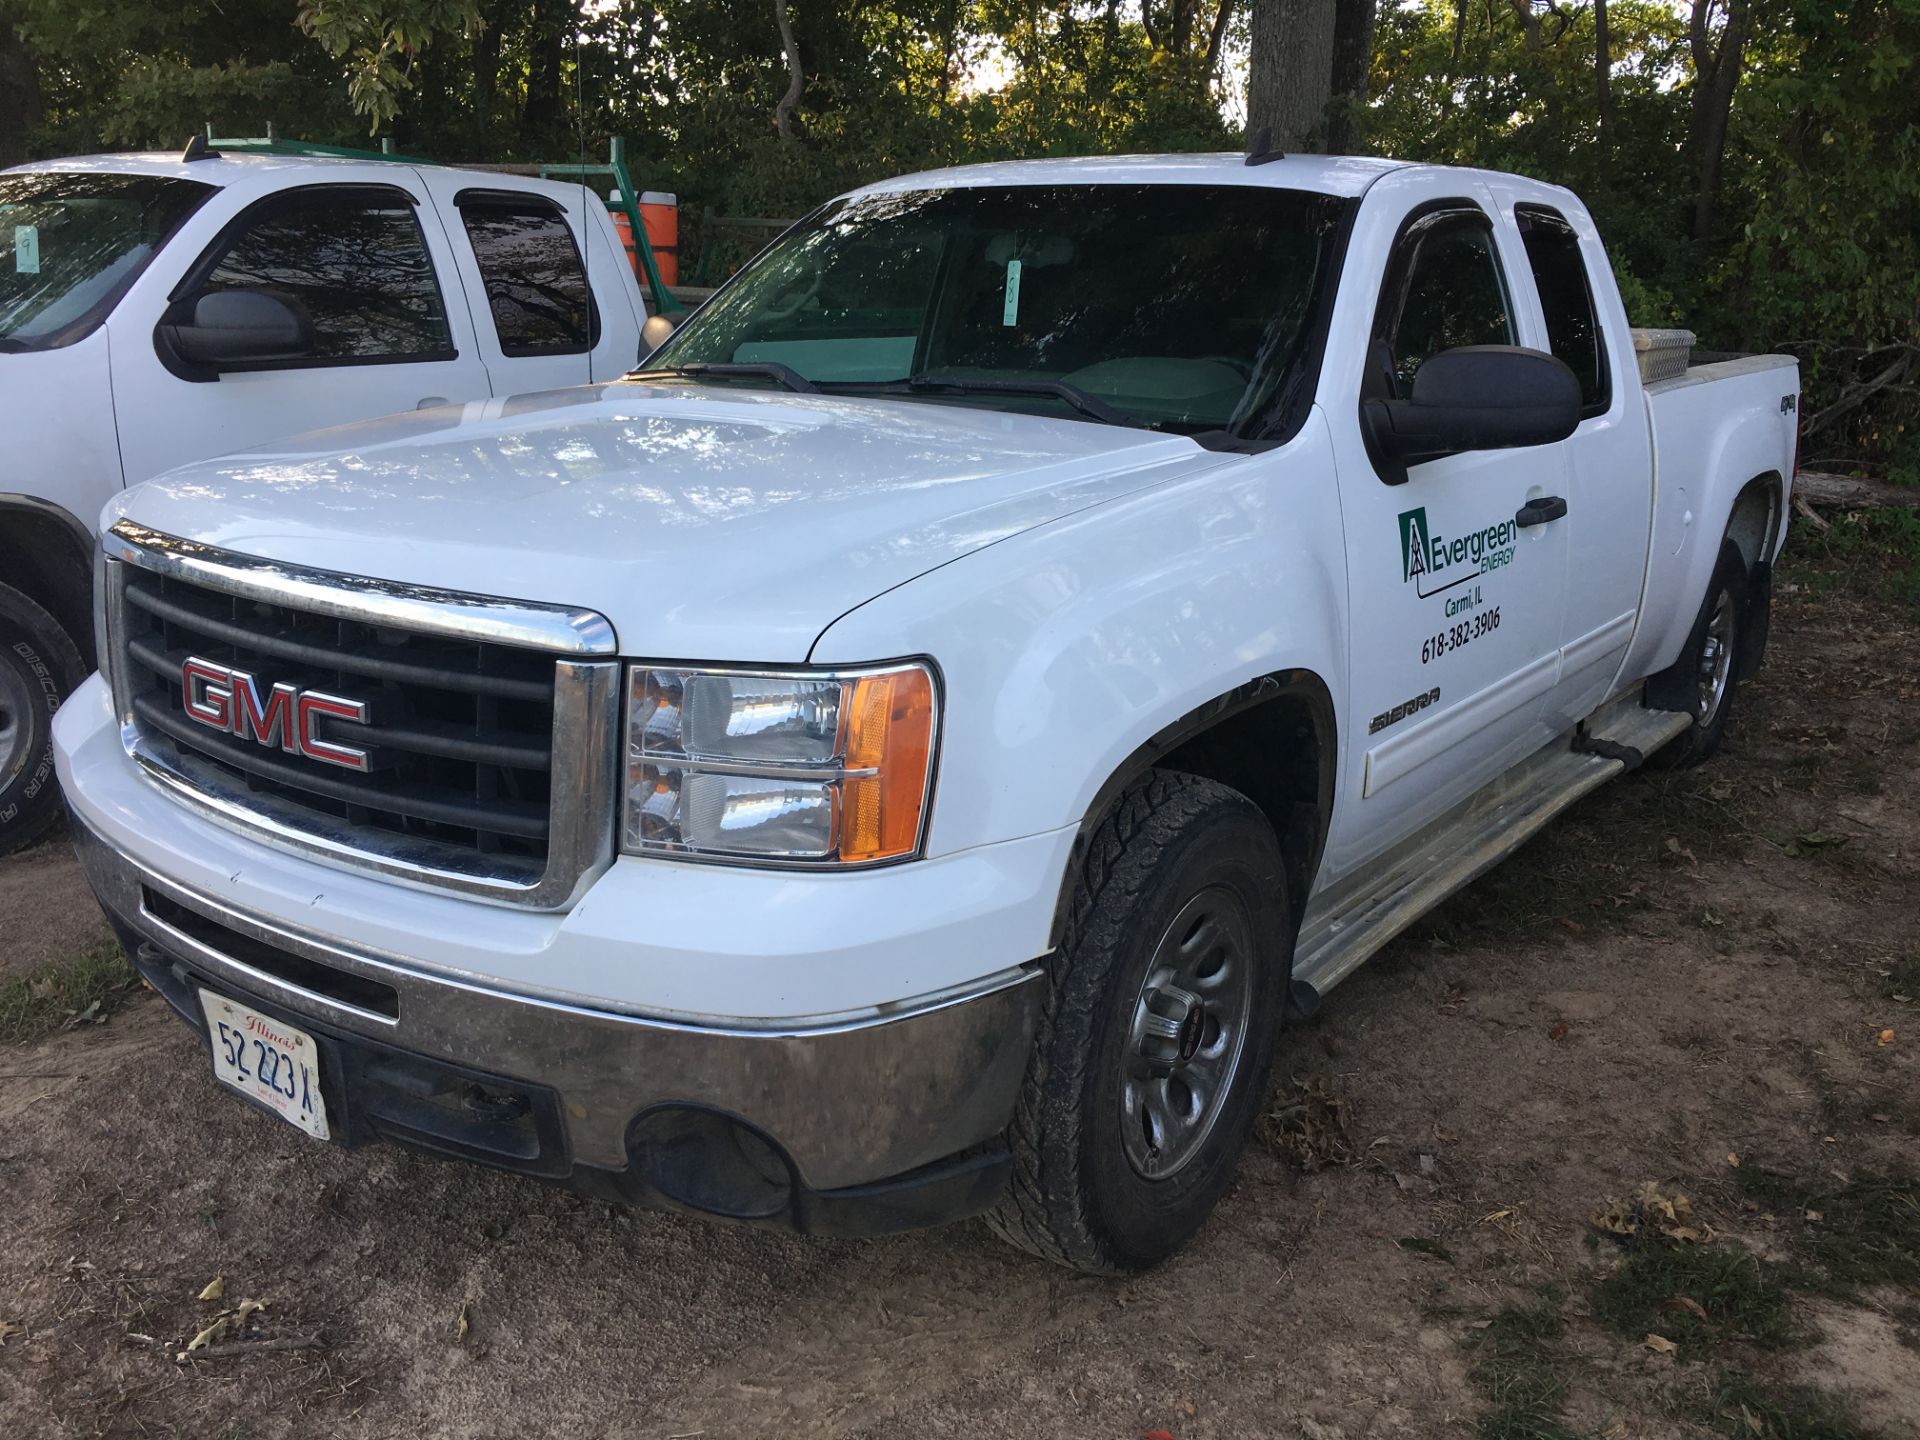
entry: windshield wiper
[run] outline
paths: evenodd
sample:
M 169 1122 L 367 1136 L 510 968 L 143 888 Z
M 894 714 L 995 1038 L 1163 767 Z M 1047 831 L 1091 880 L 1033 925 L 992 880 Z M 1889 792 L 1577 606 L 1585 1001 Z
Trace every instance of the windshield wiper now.
M 964 393 L 1044 396 L 1060 400 L 1087 417 L 1107 424 L 1136 428 L 1152 428 L 1070 382 L 1052 378 L 1012 379 L 955 375 L 935 371 L 909 377 L 904 383 L 908 390 L 937 390 Z
M 662 375 L 683 376 L 695 379 L 710 377 L 721 379 L 738 378 L 754 378 L 771 379 L 793 392 L 809 394 L 819 393 L 814 383 L 792 368 L 777 361 L 731 363 L 697 362 L 679 366 L 651 367 L 630 372 L 628 378 L 641 379 Z
M 882 394 L 903 394 L 929 392 L 1045 397 L 1059 400 L 1083 415 L 1106 424 L 1135 428 L 1154 429 L 1153 425 L 1130 416 L 1068 381 L 1046 377 L 1012 378 L 960 375 L 936 371 L 910 376 L 900 380 L 876 382 L 840 381 L 827 382 L 835 392 L 843 389 Z

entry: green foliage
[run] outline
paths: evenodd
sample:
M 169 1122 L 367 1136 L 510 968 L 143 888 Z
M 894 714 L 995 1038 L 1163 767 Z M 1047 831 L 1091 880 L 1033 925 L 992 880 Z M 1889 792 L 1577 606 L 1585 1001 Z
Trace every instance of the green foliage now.
M 118 944 L 109 939 L 80 952 L 46 962 L 0 982 L 0 1043 L 12 1044 L 34 1041 L 68 1026 L 103 1020 L 122 996 L 136 984 L 137 976 Z
M 1698 1346 L 1722 1339 L 1742 1339 L 1768 1346 L 1782 1345 L 1796 1336 L 1789 1291 L 1751 1253 L 1734 1243 L 1684 1244 L 1657 1237 L 1633 1241 L 1616 1269 L 1595 1284 L 1590 1297 L 1597 1320 L 1634 1339 L 1655 1332 L 1678 1344 L 1684 1358 Z
M 411 152 L 478 161 L 554 159 L 622 135 L 648 187 L 677 190 L 683 201 L 683 260 L 707 248 L 710 278 L 720 277 L 766 234 L 707 224 L 711 216 L 794 217 L 848 186 L 891 173 L 1003 157 L 1236 147 L 1237 72 L 1250 0 L 1231 0 L 1221 47 L 1211 44 L 1221 0 L 789 0 L 803 83 L 790 141 L 775 133 L 774 110 L 791 74 L 768 0 L 344 0 L 0 0 L 0 13 L 35 57 L 43 98 L 28 109 L 33 153 L 182 143 L 192 128 L 351 142 L 373 125 Z M 1519 172 L 1569 186 L 1587 201 L 1608 244 L 1633 322 L 1694 328 L 1707 350 L 1787 349 L 1803 360 L 1807 463 L 1920 483 L 1920 0 L 1755 0 L 1731 107 L 1719 187 L 1697 240 L 1696 82 L 1688 0 L 1609 0 L 1611 124 L 1600 125 L 1593 1 L 1381 0 L 1367 103 L 1342 109 L 1359 149 Z M 1723 34 L 1726 6 L 1712 6 L 1707 39 Z

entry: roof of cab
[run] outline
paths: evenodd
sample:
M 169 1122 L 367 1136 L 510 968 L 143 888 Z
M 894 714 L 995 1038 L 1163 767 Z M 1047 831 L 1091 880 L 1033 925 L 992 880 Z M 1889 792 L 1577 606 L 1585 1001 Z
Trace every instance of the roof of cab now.
M 861 195 L 953 187 L 1107 183 L 1128 184 L 1203 184 L 1271 187 L 1310 191 L 1351 198 L 1360 196 L 1378 177 L 1409 163 L 1366 156 L 1285 155 L 1250 166 L 1240 151 L 1202 154 L 1129 155 L 995 162 L 921 172 L 876 182 L 851 193 Z
M 216 151 L 188 163 L 179 152 L 129 152 L 53 159 L 28 163 L 0 173 L 134 174 L 195 181 L 221 189 L 246 181 L 262 182 L 270 190 L 285 178 L 303 171 L 323 179 L 326 172 L 344 168 L 369 170 L 392 164 L 407 169 L 425 168 L 474 175 L 476 186 L 530 190 L 556 197 L 578 193 L 580 182 L 566 182 L 452 166 L 419 166 L 406 160 Z

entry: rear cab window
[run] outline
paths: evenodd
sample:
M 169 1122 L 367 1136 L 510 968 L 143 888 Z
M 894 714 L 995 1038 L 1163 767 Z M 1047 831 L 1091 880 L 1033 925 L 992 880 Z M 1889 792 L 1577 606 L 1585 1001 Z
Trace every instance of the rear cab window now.
M 1551 353 L 1568 365 L 1581 383 L 1583 418 L 1605 414 L 1611 403 L 1610 377 L 1605 345 L 1587 269 L 1576 232 L 1560 213 L 1544 205 L 1519 205 L 1514 211 L 1544 316 Z
M 506 191 L 465 191 L 455 199 L 481 280 L 501 352 L 508 357 L 586 354 L 598 340 L 599 318 L 575 236 L 559 206 L 543 197 Z

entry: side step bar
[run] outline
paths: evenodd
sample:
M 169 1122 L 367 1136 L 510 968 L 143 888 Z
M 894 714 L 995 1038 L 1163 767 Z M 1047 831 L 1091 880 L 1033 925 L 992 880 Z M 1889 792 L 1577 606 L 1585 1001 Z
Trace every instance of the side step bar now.
M 1555 740 L 1368 865 L 1310 899 L 1294 951 L 1294 1009 L 1308 1013 L 1327 992 L 1423 915 L 1511 854 L 1569 805 L 1685 731 L 1692 720 L 1688 713 L 1643 709 L 1637 689 L 1600 709 L 1580 732 Z

